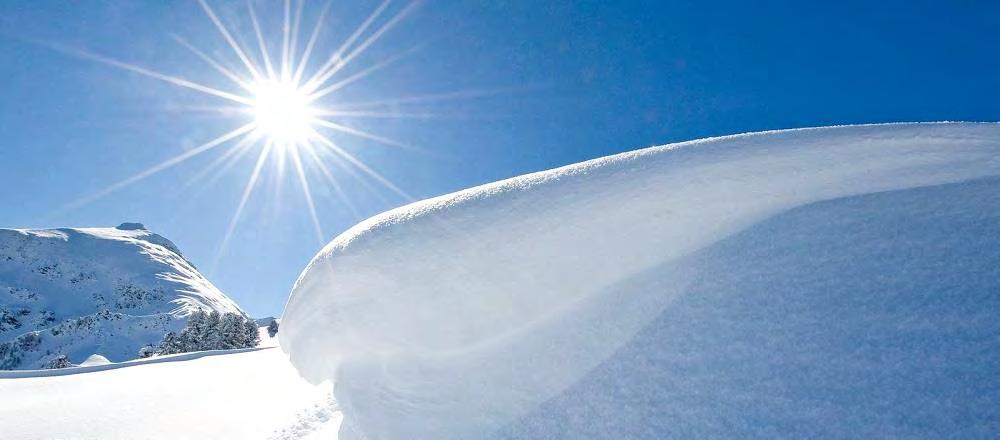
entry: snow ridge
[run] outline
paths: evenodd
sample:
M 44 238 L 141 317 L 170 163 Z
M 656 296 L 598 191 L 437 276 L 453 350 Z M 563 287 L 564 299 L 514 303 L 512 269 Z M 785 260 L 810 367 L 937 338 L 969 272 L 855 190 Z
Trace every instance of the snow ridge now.
M 284 313 L 279 339 L 297 369 L 312 382 L 333 380 L 336 400 L 344 412 L 341 438 L 480 438 L 497 433 L 564 393 L 603 364 L 616 360 L 616 354 L 685 292 L 700 277 L 699 266 L 685 263 L 697 252 L 780 213 L 817 202 L 873 193 L 961 182 L 1000 175 L 1000 124 L 937 123 L 834 127 L 736 135 L 644 149 L 518 177 L 411 204 L 364 221 L 334 239 L 313 260 L 296 283 Z M 642 350 L 662 351 L 656 339 Z

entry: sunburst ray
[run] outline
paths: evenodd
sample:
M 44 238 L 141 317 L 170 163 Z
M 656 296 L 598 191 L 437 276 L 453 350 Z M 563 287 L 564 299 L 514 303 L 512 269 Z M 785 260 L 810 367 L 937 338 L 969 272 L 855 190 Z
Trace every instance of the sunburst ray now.
M 268 141 L 260 152 L 258 158 L 245 186 L 238 205 L 230 221 L 225 234 L 216 255 L 212 267 L 216 266 L 219 260 L 226 250 L 245 207 L 255 187 L 265 163 L 273 148 L 273 142 Z
M 323 28 L 324 21 L 330 7 L 331 1 L 327 0 L 322 7 L 317 17 L 301 58 L 297 66 L 293 75 L 292 82 L 296 84 L 300 83 L 303 74 L 309 62 L 312 53 L 320 33 Z
M 340 157 L 344 159 L 398 195 L 408 201 L 412 201 L 415 199 L 389 180 L 331 141 L 323 136 L 317 136 L 315 139 L 335 153 Z
M 341 59 L 339 59 L 324 72 L 313 81 L 305 86 L 307 90 L 314 90 L 320 87 L 328 80 L 339 71 L 345 67 L 358 56 L 363 53 L 382 36 L 394 27 L 404 18 L 415 9 L 419 2 L 415 1 L 409 4 L 397 13 L 371 35 L 349 53 Z
M 189 150 L 181 154 L 168 159 L 90 195 L 71 203 L 64 207 L 65 211 L 85 205 L 135 183 L 179 164 L 189 159 L 227 142 L 232 139 L 250 132 L 254 128 L 254 124 L 249 123 L 222 135 L 210 141 Z
M 296 65 L 296 54 L 298 50 L 298 38 L 300 31 L 303 10 L 305 4 L 305 0 L 299 0 L 297 6 L 294 19 L 293 18 L 292 24 L 291 37 L 289 45 L 289 52 L 286 72 L 282 77 L 284 81 L 291 81 L 292 76 Z
M 359 173 L 358 168 L 342 158 L 340 154 L 329 148 L 326 147 L 314 150 L 316 154 L 321 156 L 330 163 L 335 164 L 339 170 L 347 174 L 364 188 L 368 193 L 376 198 L 381 202 L 387 204 L 397 203 L 396 201 L 385 196 L 383 189 L 374 186 L 369 182 L 375 179 L 365 174 Z M 380 187 L 383 184 L 379 183 Z
M 360 220 L 361 216 L 360 212 L 354 203 L 353 203 L 340 183 L 326 165 L 315 149 L 308 148 L 303 150 L 310 156 L 310 160 L 309 164 L 319 169 L 320 173 L 333 188 L 341 202 L 345 204 L 352 213 L 355 220 Z
M 248 83 L 231 71 L 209 56 L 199 49 L 194 46 L 178 35 L 172 35 L 174 40 L 197 56 L 234 83 L 238 85 L 245 90 L 252 91 Z
M 197 184 L 201 183 L 202 179 L 208 178 L 202 186 L 204 188 L 210 186 L 216 179 L 220 177 L 246 153 L 250 151 L 252 146 L 260 139 L 251 133 L 242 138 L 236 143 L 225 150 L 225 152 L 217 157 L 200 171 L 185 182 L 184 188 L 189 188 Z
M 510 87 L 504 87 L 502 88 L 492 88 L 474 89 L 435 93 L 421 94 L 408 96 L 380 99 L 367 101 L 339 102 L 336 105 L 337 109 L 346 110 L 352 110 L 384 106 L 397 106 L 409 104 L 446 101 L 487 97 L 510 92 L 519 89 Z
M 257 80 L 261 77 L 259 70 L 248 57 L 240 45 L 236 41 L 208 4 L 206 0 L 198 0 L 200 5 L 233 50 L 244 64 L 254 79 Z
M 458 119 L 492 117 L 496 115 L 476 115 L 464 113 L 458 114 L 439 113 L 433 112 L 412 112 L 390 111 L 383 112 L 328 109 L 320 109 L 315 114 L 319 117 L 336 117 L 366 119 Z
M 245 97 L 211 87 L 180 77 L 157 72 L 147 68 L 76 48 L 58 44 L 29 40 L 65 54 L 111 66 L 186 88 L 246 105 L 251 105 L 253 101 Z
M 328 58 L 326 62 L 307 80 L 304 83 L 303 87 L 307 89 L 314 88 L 312 85 L 319 76 L 334 65 L 341 59 L 343 54 L 374 22 L 384 11 L 390 5 L 390 0 L 384 0 L 355 30 Z
M 291 35 L 290 14 L 291 0 L 283 0 L 282 42 L 280 64 L 280 77 L 283 81 L 288 76 L 290 33 Z
M 325 243 L 324 238 L 324 234 L 322 230 L 313 199 L 312 194 L 299 153 L 299 149 L 295 148 L 291 148 L 290 153 L 296 173 L 312 222 L 318 243 L 321 245 Z
M 265 41 L 255 9 L 252 2 L 254 0 L 247 0 L 247 5 L 251 22 L 259 49 L 268 77 L 274 77 L 275 75 L 274 68 L 269 55 L 266 42 Z
M 318 125 L 339 132 L 371 140 L 388 145 L 416 151 L 424 151 L 421 148 L 385 137 L 376 135 L 372 133 L 359 129 L 347 126 L 322 119 L 316 119 L 314 122 Z
M 415 45 L 406 50 L 393 55 L 369 66 L 353 74 L 327 86 L 315 91 L 309 95 L 310 99 L 315 101 L 331 93 L 344 88 L 352 83 L 365 78 L 378 71 L 418 51 L 423 45 Z

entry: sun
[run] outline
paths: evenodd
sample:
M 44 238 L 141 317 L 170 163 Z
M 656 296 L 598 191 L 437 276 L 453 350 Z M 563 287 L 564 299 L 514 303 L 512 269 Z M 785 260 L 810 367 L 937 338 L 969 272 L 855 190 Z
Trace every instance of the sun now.
M 373 133 L 353 125 L 350 121 L 362 118 L 427 118 L 427 113 L 410 111 L 414 105 L 465 96 L 477 96 L 480 91 L 418 95 L 358 102 L 344 102 L 335 98 L 337 94 L 415 52 L 420 43 L 360 67 L 357 63 L 370 47 L 414 10 L 421 1 L 415 0 L 398 8 L 390 7 L 391 0 L 384 0 L 343 40 L 330 46 L 322 45 L 329 1 L 315 15 L 311 31 L 303 33 L 305 0 L 287 0 L 267 3 L 282 8 L 282 14 L 269 14 L 282 19 L 278 33 L 269 39 L 252 0 L 245 3 L 251 27 L 230 29 L 205 0 L 197 1 L 230 50 L 228 58 L 218 53 L 207 53 L 179 36 L 173 36 L 176 41 L 228 81 L 220 88 L 86 51 L 57 44 L 47 46 L 64 53 L 98 62 L 217 98 L 223 105 L 203 107 L 227 115 L 240 115 L 242 119 L 236 127 L 70 204 L 65 209 L 81 206 L 213 150 L 224 150 L 201 172 L 189 181 L 188 185 L 204 176 L 219 176 L 246 156 L 257 156 L 217 252 L 215 262 L 222 256 L 266 167 L 271 166 L 277 181 L 283 178 L 286 163 L 300 186 L 318 244 L 324 244 L 328 238 L 322 229 L 311 190 L 319 184 L 329 188 L 358 219 L 363 218 L 338 181 L 343 172 L 373 190 L 387 189 L 405 201 L 413 201 L 412 197 L 340 144 L 347 137 L 410 150 L 422 150 L 409 144 Z
M 275 79 L 265 79 L 251 84 L 252 101 L 250 111 L 257 133 L 263 137 L 272 141 L 280 148 L 285 148 L 303 143 L 315 135 L 314 122 L 317 118 L 318 110 L 311 107 L 311 101 L 307 93 L 291 81 L 283 81 Z

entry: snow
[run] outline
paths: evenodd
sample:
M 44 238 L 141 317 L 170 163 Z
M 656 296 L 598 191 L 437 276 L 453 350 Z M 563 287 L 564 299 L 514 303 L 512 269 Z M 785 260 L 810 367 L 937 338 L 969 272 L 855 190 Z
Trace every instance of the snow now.
M 771 437 L 996 436 L 1000 417 L 1000 320 L 1000 250 L 1000 124 L 937 123 L 836 127 L 769 132 L 708 139 L 640 150 L 519 177 L 412 204 L 366 220 L 337 237 L 314 258 L 293 287 L 278 336 L 296 369 L 311 382 L 333 381 L 335 398 L 345 414 L 341 438 L 632 438 Z
M 79 366 L 84 367 L 96 366 L 103 365 L 107 365 L 111 363 L 107 358 L 99 354 L 92 354 L 79 364 Z
M 269 345 L 260 347 L 225 350 L 209 350 L 166 355 L 157 355 L 152 357 L 121 362 L 109 362 L 104 364 L 86 365 L 79 365 L 65 368 L 36 370 L 16 370 L 0 371 L 0 379 L 12 379 L 46 377 L 63 376 L 120 369 L 141 365 L 192 360 L 210 356 L 217 356 L 256 351 L 275 347 L 278 345 Z
M 115 369 L 79 371 L 75 374 L 0 380 L 0 424 L 3 439 L 27 440 L 63 438 L 84 439 L 176 439 L 183 438 L 224 439 L 305 439 L 334 438 L 340 417 L 332 404 L 329 386 L 314 386 L 301 379 L 279 350 L 272 348 L 252 351 L 195 353 L 135 361 Z M 0 374 L 21 374 L 29 372 L 17 371 Z
M 217 310 L 221 312 L 243 313 L 237 305 L 210 282 L 185 258 L 171 241 L 145 229 L 140 223 L 125 223 L 116 228 L 0 229 L 0 369 L 39 369 L 56 356 L 64 354 L 75 364 L 96 353 L 116 362 L 135 358 L 141 346 L 159 343 L 165 333 L 183 327 L 185 316 L 195 309 Z
M 271 337 L 267 329 L 267 326 L 263 326 L 258 328 L 258 333 L 260 340 L 258 347 L 277 347 L 279 344 L 279 340 L 277 335 Z

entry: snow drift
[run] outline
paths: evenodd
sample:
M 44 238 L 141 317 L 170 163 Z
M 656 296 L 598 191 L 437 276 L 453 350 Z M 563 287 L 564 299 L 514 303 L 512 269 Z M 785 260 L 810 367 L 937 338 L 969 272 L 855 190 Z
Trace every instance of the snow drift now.
M 340 235 L 316 256 L 296 283 L 284 313 L 279 339 L 299 372 L 312 381 L 332 380 L 344 415 L 341 438 L 609 437 L 643 438 L 793 434 L 892 435 L 963 432 L 982 435 L 994 430 L 1000 404 L 1000 322 L 993 317 L 1000 304 L 999 200 L 1000 124 L 941 123 L 838 127 L 770 132 L 700 140 L 636 151 L 515 178 L 412 204 L 371 218 Z
M 183 327 L 185 316 L 195 309 L 216 310 L 223 312 L 243 313 L 237 305 L 200 274 L 194 266 L 184 258 L 173 243 L 135 223 L 126 223 L 116 228 L 44 229 L 0 229 L 0 369 L 42 368 L 48 361 L 62 354 L 78 364 L 95 353 L 115 362 L 135 358 L 141 346 L 159 343 L 165 333 Z

